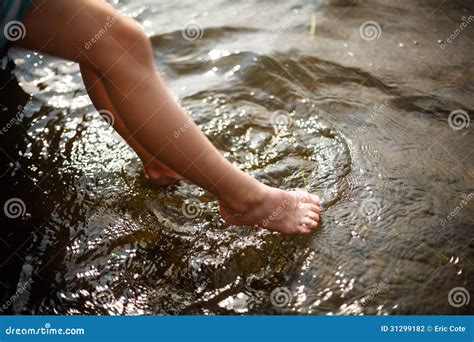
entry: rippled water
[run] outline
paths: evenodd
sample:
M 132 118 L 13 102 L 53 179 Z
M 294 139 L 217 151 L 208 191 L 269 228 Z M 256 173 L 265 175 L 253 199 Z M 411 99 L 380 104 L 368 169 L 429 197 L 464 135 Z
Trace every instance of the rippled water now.
M 138 158 L 100 117 L 88 101 L 77 65 L 18 50 L 10 54 L 17 64 L 12 81 L 8 72 L 3 72 L 2 107 L 5 113 L 25 112 L 25 119 L 1 137 L 3 202 L 14 197 L 23 200 L 26 210 L 21 218 L 2 218 L 1 302 L 21 292 L 5 312 L 41 314 L 409 314 L 471 314 L 472 302 L 458 308 L 449 304 L 448 291 L 461 286 L 474 296 L 473 280 L 474 135 L 471 126 L 454 131 L 447 122 L 450 112 L 461 110 L 473 117 L 472 27 L 443 50 L 437 40 L 445 40 L 459 25 L 462 16 L 473 14 L 473 7 L 463 2 L 438 3 L 379 1 L 364 3 L 345 1 L 236 2 L 218 1 L 167 3 L 140 1 L 116 1 L 117 8 L 138 20 L 151 37 L 159 70 L 190 115 L 228 159 L 263 182 L 286 189 L 306 187 L 323 198 L 322 226 L 310 236 L 285 236 L 261 230 L 231 227 L 219 219 L 216 200 L 198 187 L 182 182 L 158 191 L 146 182 Z M 361 23 L 375 18 L 382 28 L 379 39 L 365 42 L 358 33 Z M 181 28 L 191 21 L 204 27 L 200 40 L 183 40 Z

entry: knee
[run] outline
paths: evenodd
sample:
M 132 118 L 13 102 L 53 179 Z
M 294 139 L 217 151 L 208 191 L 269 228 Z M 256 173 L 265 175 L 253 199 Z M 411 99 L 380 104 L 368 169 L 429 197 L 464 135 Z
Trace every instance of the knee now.
M 91 46 L 90 50 L 95 56 L 95 60 L 99 60 L 106 70 L 112 65 L 120 62 L 127 63 L 135 63 L 143 66 L 153 64 L 153 56 L 151 42 L 142 29 L 133 19 L 121 16 L 115 16 L 109 21 L 110 27 L 107 32 L 103 35 L 103 39 L 97 40 L 98 44 Z
M 115 45 L 119 45 L 119 53 L 131 56 L 138 62 L 150 62 L 152 59 L 152 53 L 151 42 L 137 22 L 132 19 L 124 17 L 121 17 L 119 25 L 113 35 Z

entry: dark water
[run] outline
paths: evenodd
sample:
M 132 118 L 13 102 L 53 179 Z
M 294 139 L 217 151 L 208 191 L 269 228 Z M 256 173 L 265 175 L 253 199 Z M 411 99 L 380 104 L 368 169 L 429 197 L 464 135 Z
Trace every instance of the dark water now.
M 384 0 L 365 2 L 337 1 L 234 2 L 228 1 L 180 2 L 116 1 L 117 8 L 140 21 L 152 39 L 157 66 L 187 111 L 226 157 L 265 183 L 287 189 L 305 187 L 323 197 L 322 226 L 311 236 L 285 236 L 261 230 L 230 227 L 219 219 L 216 200 L 197 187 L 183 182 L 161 190 L 154 189 L 144 178 L 138 158 L 95 111 L 88 100 L 77 65 L 19 50 L 9 53 L 16 63 L 11 81 L 8 71 L 2 73 L 2 109 L 9 117 L 23 111 L 26 117 L 1 137 L 1 163 L 2 202 L 20 198 L 20 214 L 2 218 L 0 300 L 9 306 L 3 313 L 46 314 L 460 314 L 472 313 L 472 301 L 459 307 L 450 304 L 449 291 L 460 286 L 472 297 L 474 273 L 474 161 L 472 132 L 474 71 L 472 64 L 474 21 L 442 49 L 447 38 L 474 12 L 472 4 L 460 1 L 402 2 Z M 375 20 L 381 29 L 379 39 L 363 40 L 359 31 L 362 22 Z M 200 39 L 183 39 L 182 29 L 189 21 L 203 28 Z

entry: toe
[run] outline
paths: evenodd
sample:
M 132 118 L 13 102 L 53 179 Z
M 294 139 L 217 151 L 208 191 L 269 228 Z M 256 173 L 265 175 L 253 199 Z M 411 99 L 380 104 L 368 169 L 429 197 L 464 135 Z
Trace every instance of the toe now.
M 175 180 L 183 180 L 184 178 L 180 175 L 165 166 L 159 162 L 155 162 L 150 165 L 143 165 L 145 177 L 149 180 L 156 185 L 160 185 L 165 182 L 168 184 L 173 182 Z
M 316 212 L 309 212 L 308 215 L 309 218 L 317 222 L 319 222 L 319 214 Z
M 314 228 L 309 227 L 305 226 L 300 226 L 302 227 L 298 227 L 296 231 L 297 234 L 309 234 L 313 232 Z
M 308 234 L 312 232 L 312 229 L 308 228 L 301 227 L 303 228 L 300 228 L 298 233 L 303 234 Z
M 318 206 L 320 206 L 320 200 L 319 196 L 315 195 L 311 195 L 311 196 L 313 203 L 317 205 Z
M 301 205 L 302 209 L 307 213 L 311 215 L 316 214 L 320 215 L 320 207 L 312 203 L 305 203 Z
M 319 222 L 311 218 L 307 217 L 308 218 L 305 218 L 302 224 L 302 228 L 303 227 L 311 230 L 317 227 Z
M 166 186 L 171 184 L 175 182 L 176 180 L 176 179 L 169 177 L 160 177 L 158 180 L 154 180 L 153 183 L 157 186 Z
M 307 198 L 307 202 L 309 202 L 314 204 L 318 206 L 320 206 L 320 200 L 319 196 L 309 193 L 308 192 Z
M 320 200 L 319 196 L 315 195 L 310 193 L 305 190 L 297 190 L 295 192 L 301 200 L 302 202 L 307 203 L 312 203 L 318 206 L 320 205 Z
M 319 215 L 321 211 L 320 207 L 318 205 L 312 204 L 309 209 L 310 209 L 310 211 Z
M 154 186 L 159 187 L 165 187 L 177 181 L 177 179 L 169 177 L 163 176 L 158 176 L 154 175 L 153 177 L 150 177 L 150 175 L 145 174 L 145 176 Z
M 312 202 L 311 194 L 305 190 L 298 190 L 294 193 L 299 197 L 301 201 L 305 203 L 309 203 Z

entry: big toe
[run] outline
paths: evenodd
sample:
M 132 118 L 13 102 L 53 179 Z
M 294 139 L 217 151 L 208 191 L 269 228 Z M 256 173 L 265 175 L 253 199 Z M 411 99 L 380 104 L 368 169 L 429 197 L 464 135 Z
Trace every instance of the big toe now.
M 154 186 L 160 187 L 164 187 L 169 185 L 175 182 L 178 179 L 171 177 L 165 176 L 153 170 L 153 171 L 149 170 L 145 170 L 144 175 L 145 173 L 145 178 L 149 180 Z
M 300 200 L 301 202 L 306 203 L 311 203 L 317 205 L 319 208 L 320 204 L 320 200 L 319 196 L 312 194 L 305 190 L 297 190 L 293 192 Z
M 177 179 L 169 177 L 163 176 L 159 176 L 161 177 L 150 179 L 149 179 L 152 184 L 159 187 L 164 187 L 172 184 L 177 181 Z

